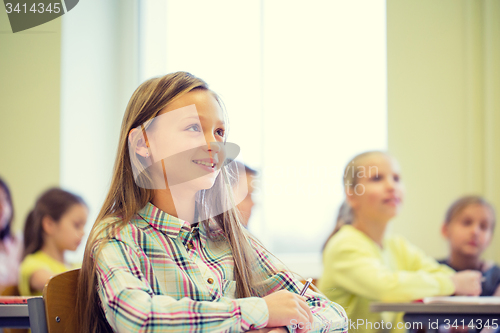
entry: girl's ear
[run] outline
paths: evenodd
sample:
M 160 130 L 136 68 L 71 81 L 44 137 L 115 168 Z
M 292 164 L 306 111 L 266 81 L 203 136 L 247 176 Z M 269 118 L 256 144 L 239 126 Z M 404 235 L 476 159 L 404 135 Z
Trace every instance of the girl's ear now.
M 45 215 L 42 219 L 42 230 L 48 235 L 50 235 L 54 233 L 55 228 L 57 224 L 49 215 Z
M 444 223 L 443 222 L 441 229 L 441 233 L 444 238 L 448 238 L 449 236 L 448 228 L 448 224 Z
M 345 194 L 346 200 L 351 208 L 354 209 L 358 208 L 357 207 L 357 203 L 353 189 L 349 187 L 346 187 L 345 190 Z
M 128 136 L 129 146 L 135 145 L 135 149 L 134 149 L 137 154 L 143 157 L 147 157 L 149 153 L 149 148 L 144 137 L 144 135 L 142 131 L 141 132 L 138 128 L 134 128 L 132 129 L 131 129 Z

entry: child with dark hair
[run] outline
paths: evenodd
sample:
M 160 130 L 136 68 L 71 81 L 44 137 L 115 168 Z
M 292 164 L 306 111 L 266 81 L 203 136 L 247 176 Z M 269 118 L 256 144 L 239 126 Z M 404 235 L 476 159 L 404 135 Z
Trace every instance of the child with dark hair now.
M 448 258 L 440 261 L 441 263 L 446 264 L 457 271 L 470 270 L 480 271 L 483 275 L 481 296 L 500 296 L 500 267 L 492 262 L 489 262 L 481 259 L 481 255 L 491 242 L 495 225 L 495 212 L 493 206 L 483 198 L 479 196 L 466 196 L 458 199 L 450 206 L 446 214 L 444 223 L 442 227 L 442 234 L 449 241 L 450 253 Z
M 20 259 L 21 240 L 13 234 L 11 229 L 14 215 L 14 211 L 11 194 L 9 188 L 5 182 L 0 177 L 0 289 L 6 286 L 17 284 L 17 277 Z
M 26 221 L 24 231 L 24 245 L 23 260 L 20 268 L 19 289 L 21 295 L 41 295 L 46 282 L 54 275 L 67 271 L 71 268 L 64 259 L 64 252 L 76 250 L 81 241 L 84 234 L 84 227 L 87 220 L 88 210 L 83 200 L 78 196 L 58 188 L 52 188 L 41 195 L 37 201 L 34 208 L 29 214 Z

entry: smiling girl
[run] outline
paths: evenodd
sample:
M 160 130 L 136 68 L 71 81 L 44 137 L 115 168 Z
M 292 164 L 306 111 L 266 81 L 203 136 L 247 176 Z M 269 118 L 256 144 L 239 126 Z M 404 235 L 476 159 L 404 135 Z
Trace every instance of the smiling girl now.
M 347 165 L 344 175 L 344 181 L 346 200 L 351 211 L 344 224 L 336 225 L 334 232 L 327 241 L 323 254 L 324 271 L 318 286 L 321 291 L 344 307 L 352 323 L 361 320 L 372 324 L 357 327 L 357 332 L 376 332 L 382 320 L 395 328 L 402 320 L 402 315 L 372 313 L 369 309 L 370 303 L 374 301 L 392 301 L 405 302 L 438 295 L 478 295 L 480 291 L 480 274 L 472 271 L 455 272 L 445 265 L 440 265 L 402 237 L 386 235 L 387 224 L 398 214 L 404 195 L 404 187 L 401 180 L 399 166 L 394 158 L 384 152 L 367 152 L 357 156 Z
M 88 210 L 83 200 L 78 196 L 58 188 L 53 188 L 42 194 L 29 214 L 24 227 L 24 247 L 23 260 L 20 267 L 19 288 L 21 295 L 28 296 L 41 295 L 46 282 L 53 276 L 73 268 L 64 260 L 64 252 L 69 251 L 75 251 L 79 245 L 82 239 L 87 218 Z
M 302 284 L 283 268 L 245 229 L 239 220 L 232 194 L 229 168 L 239 149 L 227 141 L 226 122 L 219 98 L 202 80 L 183 71 L 145 81 L 134 93 L 125 112 L 110 190 L 88 240 L 79 283 L 77 313 L 81 332 L 224 332 L 242 332 L 246 331 L 279 332 L 293 331 L 306 332 L 310 326 L 322 331 L 346 331 L 347 322 L 343 309 L 317 293 L 309 292 L 302 298 L 299 294 Z
M 491 242 L 496 221 L 495 212 L 492 205 L 483 198 L 479 196 L 465 196 L 455 201 L 449 208 L 446 214 L 444 223 L 442 227 L 442 234 L 449 241 L 450 254 L 448 259 L 439 262 L 446 264 L 457 271 L 470 270 L 480 271 L 483 276 L 481 296 L 500 296 L 500 267 L 492 262 L 485 261 L 481 259 L 481 255 Z

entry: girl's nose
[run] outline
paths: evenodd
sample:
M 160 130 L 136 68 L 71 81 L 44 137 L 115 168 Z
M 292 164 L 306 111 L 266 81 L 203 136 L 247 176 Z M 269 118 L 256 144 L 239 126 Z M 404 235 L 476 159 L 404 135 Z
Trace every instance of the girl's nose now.
M 214 154 L 218 153 L 220 150 L 221 149 L 220 144 L 219 142 L 215 142 L 215 140 L 210 142 L 207 141 L 207 143 L 208 151 Z
M 481 229 L 479 224 L 473 224 L 472 227 L 472 233 L 476 235 L 480 234 Z
M 206 145 L 210 148 L 210 144 L 213 142 L 216 142 L 216 139 L 213 133 L 209 132 L 205 132 L 205 134 L 204 136 Z
M 393 191 L 394 191 L 395 187 L 395 182 L 392 178 L 388 177 L 387 176 L 386 186 L 388 190 Z

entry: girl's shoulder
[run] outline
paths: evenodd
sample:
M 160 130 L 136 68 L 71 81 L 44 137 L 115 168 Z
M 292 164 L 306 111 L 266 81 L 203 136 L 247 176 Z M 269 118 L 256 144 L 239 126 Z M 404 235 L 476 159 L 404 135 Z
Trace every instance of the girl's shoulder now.
M 96 230 L 96 240 L 103 239 L 108 239 L 115 238 L 120 239 L 148 225 L 146 222 L 139 218 L 136 213 L 132 219 L 125 221 L 123 217 L 117 216 L 109 216 L 105 218 L 100 221 Z
M 392 249 L 395 251 L 399 251 L 405 249 L 411 248 L 412 249 L 417 247 L 411 243 L 407 238 L 401 235 L 392 233 L 388 233 L 384 239 L 384 245 L 388 248 Z
M 351 252 L 360 252 L 372 251 L 373 246 L 373 242 L 367 235 L 350 225 L 343 225 L 336 234 L 332 236 L 326 245 L 324 251 L 324 253 L 330 256 L 336 256 L 342 253 Z
M 59 273 L 59 272 L 67 270 L 67 267 L 62 263 L 61 263 L 47 254 L 40 250 L 34 253 L 27 255 L 23 260 L 20 266 L 21 272 L 32 272 L 38 269 L 45 268 L 49 269 L 50 271 Z
M 22 262 L 24 263 L 28 262 L 28 263 L 33 261 L 34 262 L 51 262 L 53 259 L 42 251 L 40 249 L 39 251 L 26 255 Z
M 137 213 L 131 218 L 126 220 L 120 216 L 109 216 L 101 220 L 96 225 L 93 231 L 93 246 L 92 253 L 95 253 L 100 246 L 106 244 L 110 241 L 117 241 L 126 245 L 134 249 L 138 249 L 142 243 L 150 241 L 152 237 L 155 238 L 158 232 L 154 230 L 154 227 L 146 221 Z
M 357 245 L 365 243 L 372 243 L 373 241 L 364 233 L 351 225 L 343 225 L 335 235 L 331 237 L 330 241 L 338 246 L 351 244 L 352 245 Z
M 393 233 L 389 233 L 385 236 L 384 241 L 390 244 L 403 245 L 407 245 L 412 243 L 407 239 L 407 238 L 402 235 Z

